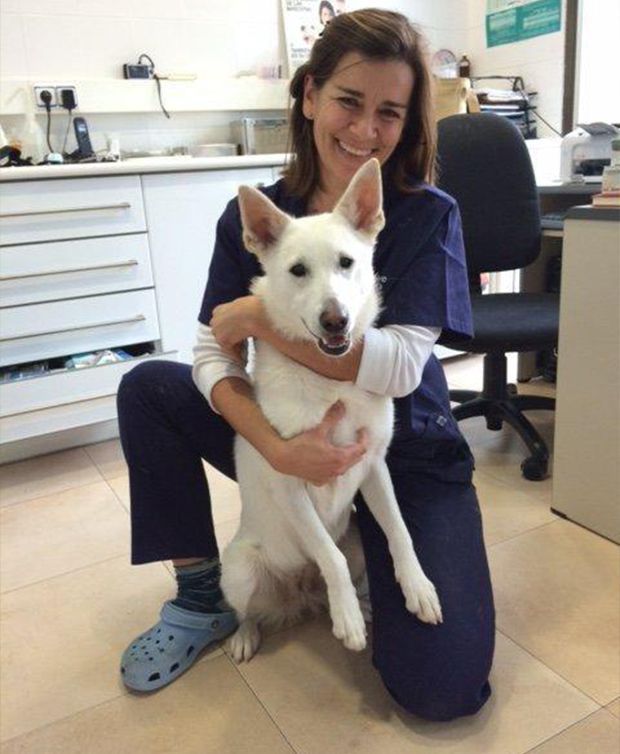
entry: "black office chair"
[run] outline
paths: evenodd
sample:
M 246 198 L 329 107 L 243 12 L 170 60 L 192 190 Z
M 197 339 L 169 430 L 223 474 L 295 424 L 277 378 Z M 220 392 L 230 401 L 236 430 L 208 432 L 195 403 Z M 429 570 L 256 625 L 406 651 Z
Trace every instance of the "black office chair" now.
M 522 474 L 529 480 L 541 480 L 547 476 L 549 452 L 544 441 L 522 412 L 529 409 L 555 409 L 555 399 L 539 396 L 517 395 L 516 387 L 507 383 L 507 352 L 523 352 L 553 349 L 557 345 L 559 322 L 559 296 L 552 293 L 520 293 L 480 294 L 480 273 L 524 268 L 536 259 L 540 251 L 541 232 L 537 188 L 527 147 L 518 129 L 505 118 L 493 113 L 482 113 L 450 116 L 438 122 L 438 185 L 457 200 L 461 212 L 470 283 L 475 334 L 473 340 L 461 341 L 442 337 L 439 342 L 451 348 L 484 354 L 483 391 L 450 390 L 451 401 L 461 404 L 452 410 L 457 420 L 484 415 L 488 430 L 500 430 L 505 420 L 517 431 L 532 454 L 521 464 Z

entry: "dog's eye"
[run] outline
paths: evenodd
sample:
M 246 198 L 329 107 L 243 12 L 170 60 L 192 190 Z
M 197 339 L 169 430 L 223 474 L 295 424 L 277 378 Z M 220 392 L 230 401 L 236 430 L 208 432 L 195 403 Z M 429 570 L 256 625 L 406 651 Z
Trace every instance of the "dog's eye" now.
M 345 269 L 349 269 L 354 264 L 354 260 L 352 258 L 342 255 L 339 260 L 339 264 L 341 268 Z
M 308 271 L 305 265 L 301 263 L 297 263 L 290 268 L 289 272 L 297 277 L 302 277 L 306 275 Z

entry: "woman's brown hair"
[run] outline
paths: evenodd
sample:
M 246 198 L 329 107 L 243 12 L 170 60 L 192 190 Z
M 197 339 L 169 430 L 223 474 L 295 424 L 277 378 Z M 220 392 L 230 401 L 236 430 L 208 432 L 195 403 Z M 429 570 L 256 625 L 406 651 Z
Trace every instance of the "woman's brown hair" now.
M 339 15 L 332 19 L 312 48 L 310 59 L 297 69 L 291 81 L 289 92 L 292 99 L 289 115 L 291 160 L 283 172 L 289 192 L 308 200 L 319 184 L 319 162 L 313 136 L 312 122 L 303 115 L 304 83 L 307 76 L 312 76 L 316 88 L 320 89 L 332 75 L 343 56 L 354 51 L 371 60 L 394 60 L 406 62 L 414 73 L 414 85 L 400 142 L 383 168 L 384 175 L 402 192 L 411 192 L 411 178 L 429 182 L 433 179 L 436 148 L 436 133 L 432 94 L 432 80 L 427 61 L 424 39 L 415 26 L 402 14 L 378 9 L 365 9 Z

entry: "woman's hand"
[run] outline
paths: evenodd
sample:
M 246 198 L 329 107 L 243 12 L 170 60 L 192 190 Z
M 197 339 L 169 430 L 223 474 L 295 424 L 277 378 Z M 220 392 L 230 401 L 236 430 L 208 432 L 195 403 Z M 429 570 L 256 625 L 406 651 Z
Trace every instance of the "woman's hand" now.
M 345 446 L 335 446 L 331 440 L 332 432 L 345 413 L 343 403 L 337 402 L 330 407 L 321 423 L 316 427 L 282 442 L 275 456 L 269 460 L 273 467 L 281 473 L 298 477 L 317 486 L 323 486 L 343 474 L 363 457 L 368 447 L 368 435 L 365 429 L 358 430 L 356 442 Z
M 218 344 L 224 352 L 236 360 L 244 364 L 244 345 L 247 338 L 257 335 L 266 320 L 266 316 L 261 299 L 257 296 L 249 295 L 215 307 L 209 325 Z

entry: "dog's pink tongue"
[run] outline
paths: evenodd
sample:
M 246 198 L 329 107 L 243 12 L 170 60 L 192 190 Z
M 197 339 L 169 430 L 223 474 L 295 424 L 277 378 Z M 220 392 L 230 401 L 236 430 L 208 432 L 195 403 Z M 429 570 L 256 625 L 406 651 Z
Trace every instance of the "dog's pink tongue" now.
M 329 336 L 326 340 L 329 346 L 333 347 L 337 347 L 345 344 L 347 340 L 345 336 Z

